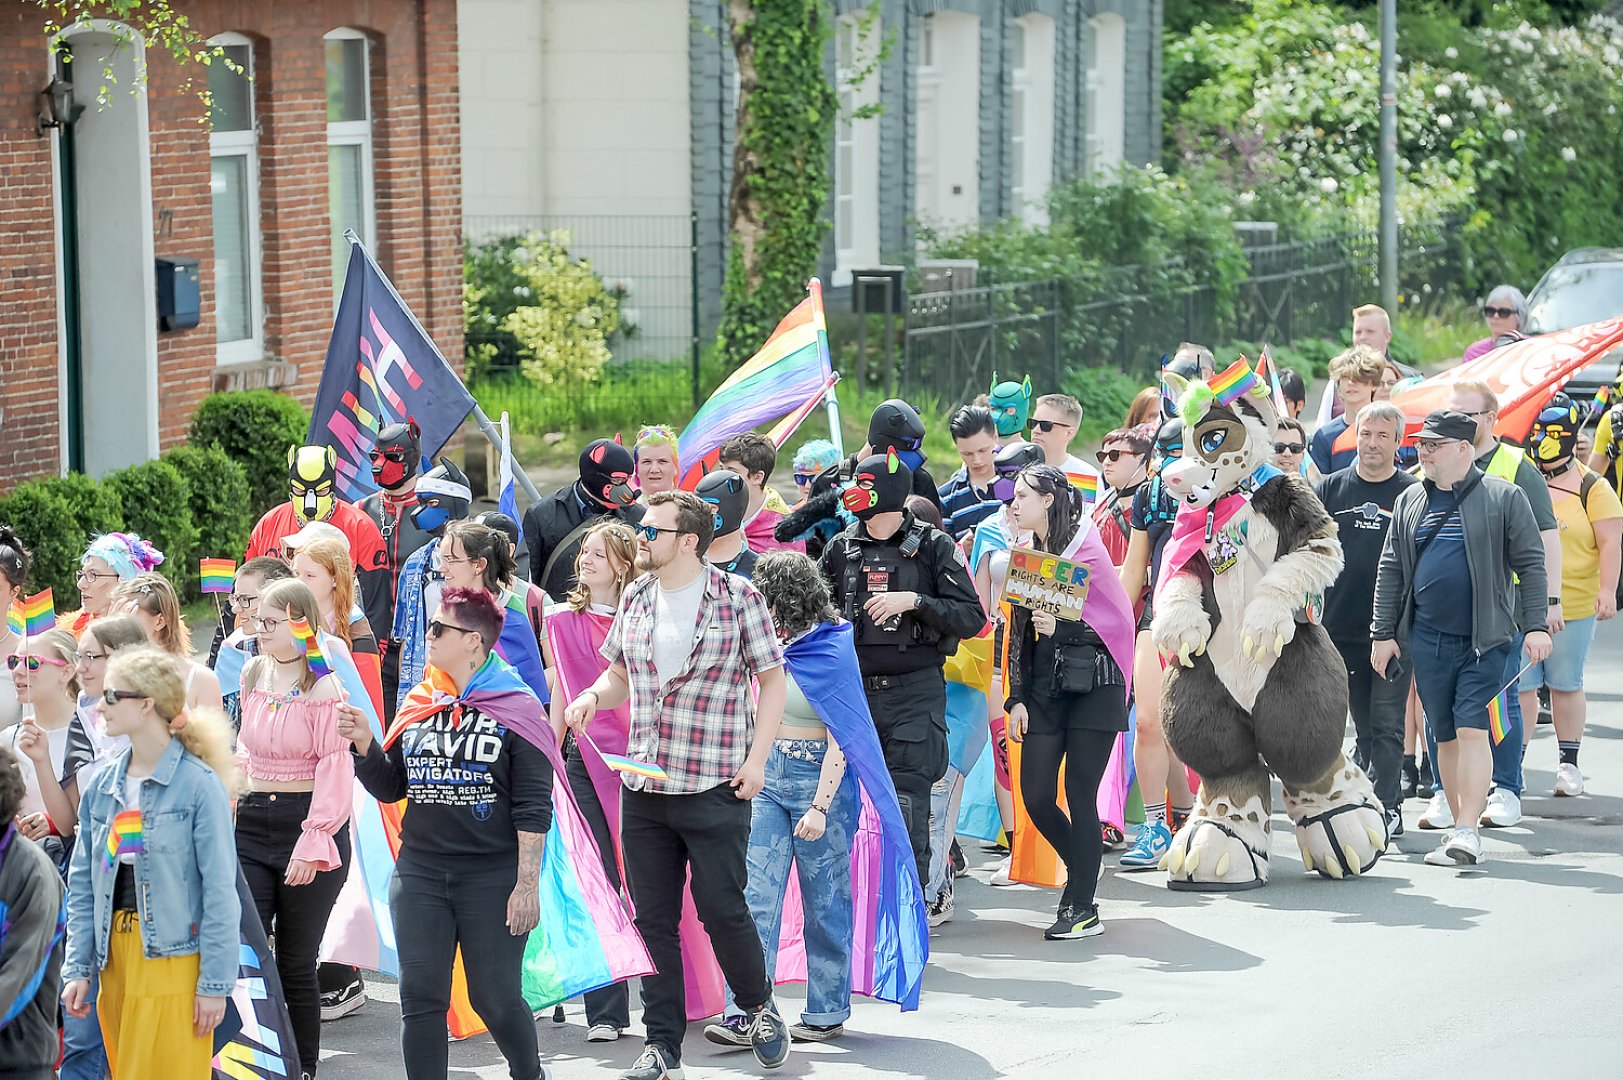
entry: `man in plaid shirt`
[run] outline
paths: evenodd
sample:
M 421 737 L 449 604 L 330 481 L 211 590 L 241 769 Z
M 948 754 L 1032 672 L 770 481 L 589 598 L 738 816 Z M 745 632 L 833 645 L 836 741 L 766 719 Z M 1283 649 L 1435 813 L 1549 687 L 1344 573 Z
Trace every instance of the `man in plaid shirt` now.
M 626 590 L 602 652 L 610 667 L 565 712 L 566 723 L 581 733 L 595 712 L 631 701 L 628 757 L 657 764 L 666 774 L 661 780 L 623 773 L 622 846 L 639 930 L 658 971 L 641 982 L 647 1033 L 645 1051 L 621 1080 L 681 1080 L 680 1055 L 686 1028 L 685 986 L 679 939 L 684 884 L 691 870 L 691 894 L 735 1001 L 751 1017 L 750 1042 L 761 1065 L 774 1069 L 788 1057 L 790 1036 L 772 1000 L 762 946 L 744 897 L 752 798 L 764 787 L 764 768 L 781 720 L 787 687 L 777 635 L 764 600 L 750 584 L 703 561 L 713 530 L 714 509 L 689 491 L 669 491 L 650 495 L 639 533 L 638 570 L 648 571 Z M 759 684 L 758 705 L 752 693 L 752 679 Z

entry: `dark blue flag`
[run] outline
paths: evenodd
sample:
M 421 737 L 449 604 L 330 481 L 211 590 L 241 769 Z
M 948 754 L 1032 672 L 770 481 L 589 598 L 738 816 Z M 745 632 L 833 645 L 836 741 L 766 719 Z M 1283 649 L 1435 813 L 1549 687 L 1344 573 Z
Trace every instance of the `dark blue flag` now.
M 439 453 L 476 405 L 474 399 L 362 244 L 351 236 L 351 256 L 307 436 L 309 445 L 328 445 L 336 450 L 340 495 L 352 502 L 375 490 L 368 454 L 380 428 L 413 417 L 421 428 L 421 448 L 428 459 Z

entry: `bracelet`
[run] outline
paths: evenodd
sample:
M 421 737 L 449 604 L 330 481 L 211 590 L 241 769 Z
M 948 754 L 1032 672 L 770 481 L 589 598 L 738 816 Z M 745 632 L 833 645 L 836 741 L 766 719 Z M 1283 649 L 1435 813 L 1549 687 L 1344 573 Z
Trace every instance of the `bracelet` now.
M 815 803 L 811 805 L 810 809 L 818 812 L 826 817 L 828 811 L 826 808 L 818 806 Z
M 600 701 L 600 696 L 596 690 L 589 687 L 588 689 L 583 690 L 581 696 L 583 696 L 588 693 L 592 695 L 594 703 Z

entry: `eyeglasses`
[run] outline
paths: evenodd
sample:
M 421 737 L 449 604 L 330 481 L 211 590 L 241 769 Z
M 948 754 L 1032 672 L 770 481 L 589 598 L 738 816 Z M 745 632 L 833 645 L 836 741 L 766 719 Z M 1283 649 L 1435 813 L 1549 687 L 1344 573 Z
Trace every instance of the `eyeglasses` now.
M 1096 458 L 1101 464 L 1107 462 L 1113 463 L 1124 457 L 1136 458 L 1142 456 L 1135 451 L 1122 449 L 1113 449 L 1096 451 Z
M 1053 420 L 1035 420 L 1031 422 L 1034 429 L 1047 433 L 1051 432 L 1053 428 L 1058 427 L 1069 430 L 1073 428 L 1073 425 L 1061 421 Z
M 1513 318 L 1517 313 L 1515 308 L 1505 308 L 1490 306 L 1485 306 L 1483 309 L 1484 316 L 1491 318 Z
M 249 625 L 260 633 L 270 633 L 276 628 L 286 624 L 287 620 L 283 619 L 256 618 L 249 618 Z
M 1485 416 L 1490 414 L 1493 410 L 1483 409 L 1485 410 L 1469 411 L 1461 410 L 1464 415 L 1474 418 Z
M 234 594 L 230 600 L 230 605 L 234 612 L 245 613 L 254 604 L 259 600 L 259 596 L 255 595 L 251 596 L 239 594 Z
M 426 632 L 426 636 L 432 638 L 439 638 L 446 630 L 453 630 L 465 633 L 478 633 L 478 631 L 437 620 L 430 620 Z
M 87 568 L 81 568 L 76 575 L 76 579 L 81 582 L 93 580 L 99 578 L 117 578 L 121 575 L 113 572 L 99 572 L 91 570 Z
M 147 696 L 134 691 L 105 688 L 101 695 L 102 701 L 109 706 L 113 706 L 123 700 L 145 700 Z
M 439 560 L 442 565 L 469 563 L 474 560 L 470 558 L 460 558 L 444 554 L 439 554 Z
M 15 671 L 20 665 L 24 665 L 29 672 L 37 672 L 43 662 L 65 668 L 70 667 L 69 663 L 58 658 L 38 655 L 12 654 L 6 658 L 6 665 L 9 670 Z
M 635 527 L 643 540 L 650 543 L 654 542 L 661 533 L 681 534 L 682 530 L 678 528 L 663 528 L 650 525 L 640 524 Z
M 1286 453 L 1295 454 L 1299 454 L 1303 453 L 1306 447 L 1305 443 L 1297 442 L 1287 443 L 1277 442 L 1273 444 L 1273 452 L 1277 454 L 1282 454 Z
M 1419 452 L 1423 454 L 1436 452 L 1443 447 L 1461 440 L 1418 440 L 1416 445 Z
M 106 660 L 110 654 L 104 653 L 95 653 L 80 651 L 78 654 L 78 662 L 79 666 L 86 667 L 99 661 Z

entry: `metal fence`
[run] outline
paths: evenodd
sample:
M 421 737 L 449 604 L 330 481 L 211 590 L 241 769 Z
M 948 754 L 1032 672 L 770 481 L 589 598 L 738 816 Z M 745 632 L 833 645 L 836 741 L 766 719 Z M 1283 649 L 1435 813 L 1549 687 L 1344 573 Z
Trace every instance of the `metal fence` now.
M 998 371 L 1005 373 L 1032 371 L 1034 358 L 1047 357 L 1054 379 L 1059 379 L 1060 283 L 1046 281 L 923 293 L 909 297 L 900 394 L 905 397 L 928 391 L 947 401 L 966 401 L 989 389 Z
M 607 286 L 623 294 L 621 314 L 625 329 L 612 343 L 616 359 L 670 359 L 688 356 L 697 330 L 696 294 L 693 283 L 694 225 L 691 213 L 618 215 L 467 216 L 464 220 L 464 236 L 471 242 L 532 233 L 567 232 L 570 256 L 589 260 Z

